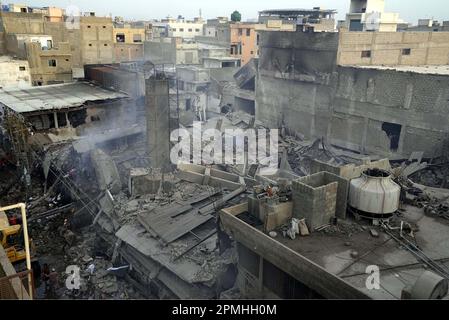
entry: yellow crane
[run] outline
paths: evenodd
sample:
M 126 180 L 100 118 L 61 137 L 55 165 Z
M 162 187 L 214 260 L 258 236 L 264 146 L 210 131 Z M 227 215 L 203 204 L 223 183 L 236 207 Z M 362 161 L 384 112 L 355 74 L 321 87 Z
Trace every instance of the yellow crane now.
M 12 263 L 19 262 L 25 260 L 27 269 L 32 270 L 31 260 L 30 243 L 28 233 L 26 210 L 26 206 L 23 202 L 18 204 L 5 207 L 0 207 L 0 241 L 8 257 Z M 21 209 L 22 225 L 10 225 L 8 218 L 5 212 L 14 209 Z M 31 272 L 28 277 L 29 284 L 29 288 L 33 288 L 33 278 Z M 24 245 L 22 248 L 19 242 L 21 236 L 19 231 L 23 228 L 23 239 Z M 32 299 L 32 293 L 30 290 L 30 296 Z

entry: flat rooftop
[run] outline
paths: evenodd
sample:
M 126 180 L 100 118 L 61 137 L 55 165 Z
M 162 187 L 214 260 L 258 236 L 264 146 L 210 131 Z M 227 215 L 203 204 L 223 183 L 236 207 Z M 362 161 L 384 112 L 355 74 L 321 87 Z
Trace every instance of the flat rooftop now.
M 279 9 L 271 9 L 273 10 L 268 10 L 260 11 L 259 14 L 260 15 L 304 15 L 320 13 L 325 14 L 336 14 L 338 10 L 330 9 Z
M 236 61 L 240 60 L 240 58 L 234 57 L 204 57 L 203 60 L 208 60 L 225 61 Z
M 348 220 L 338 227 L 339 231 L 317 232 L 305 237 L 300 237 L 294 240 L 278 235 L 276 240 L 303 256 L 318 264 L 330 273 L 341 278 L 374 299 L 401 299 L 401 292 L 404 287 L 413 285 L 427 268 L 409 251 L 398 244 L 392 237 L 369 224 L 358 223 L 354 221 Z M 416 243 L 423 252 L 432 259 L 449 267 L 449 221 L 439 218 L 427 217 L 422 210 L 415 207 L 406 206 L 406 210 L 402 219 L 416 224 L 420 230 L 415 235 Z M 366 268 L 371 265 L 377 265 L 380 269 L 380 290 L 368 290 L 365 283 L 367 278 Z M 379 234 L 379 238 L 374 238 L 370 233 L 370 229 L 375 229 Z M 350 254 L 354 251 L 358 252 L 358 257 L 354 258 Z
M 357 68 L 362 69 L 385 70 L 391 70 L 401 72 L 407 72 L 423 74 L 444 75 L 449 75 L 449 65 L 434 65 L 412 66 L 401 65 L 395 66 L 371 65 L 361 66 L 363 65 L 348 65 L 347 67 Z
M 381 226 L 374 226 L 367 220 L 356 221 L 350 217 L 345 220 L 339 220 L 337 226 L 330 226 L 323 230 L 314 232 L 307 236 L 298 236 L 293 240 L 287 236 L 285 238 L 279 230 L 275 238 L 268 237 L 263 231 L 263 224 L 248 224 L 245 217 L 249 213 L 242 207 L 236 207 L 224 209 L 227 213 L 240 219 L 241 223 L 249 226 L 253 232 L 265 234 L 265 241 L 272 241 L 274 244 L 260 247 L 275 247 L 274 243 L 279 243 L 296 253 L 304 260 L 310 261 L 322 268 L 322 271 L 339 278 L 372 299 L 401 299 L 402 290 L 408 286 L 412 287 L 421 275 L 427 270 L 432 270 L 420 259 L 402 244 L 396 241 L 391 234 L 398 238 L 399 230 L 392 230 L 390 234 L 384 231 Z M 391 225 L 395 227 L 402 221 L 408 222 L 416 229 L 413 242 L 424 254 L 448 273 L 449 269 L 449 220 L 439 217 L 426 215 L 423 209 L 405 204 L 400 216 L 393 218 Z M 380 274 L 380 290 L 370 290 L 366 288 L 367 272 L 367 266 L 379 266 Z M 426 191 L 435 192 L 433 188 L 425 187 Z M 378 236 L 372 236 L 371 230 L 377 231 Z M 444 199 L 448 193 L 446 192 L 438 198 Z M 245 233 L 249 236 L 248 229 Z M 327 277 L 323 274 L 323 278 Z
M 18 113 L 25 113 L 42 111 L 74 108 L 79 107 L 88 102 L 119 99 L 129 97 L 124 93 L 107 90 L 95 85 L 85 82 L 75 82 L 62 84 L 44 86 L 40 86 L 24 89 L 18 88 L 4 89 L 0 89 L 0 104 L 5 106 Z

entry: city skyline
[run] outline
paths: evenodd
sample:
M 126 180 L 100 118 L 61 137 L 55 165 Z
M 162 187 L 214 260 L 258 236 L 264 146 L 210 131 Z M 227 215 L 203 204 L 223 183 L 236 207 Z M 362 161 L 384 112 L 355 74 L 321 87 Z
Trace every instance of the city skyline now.
M 226 1 L 218 6 L 211 1 L 199 0 L 188 2 L 180 0 L 167 0 L 161 5 L 152 1 L 138 0 L 127 2 L 129 5 L 122 7 L 118 1 L 107 1 L 100 0 L 95 2 L 84 0 L 71 1 L 61 0 L 44 1 L 40 0 L 31 0 L 29 1 L 9 1 L 5 3 L 25 3 L 30 6 L 56 6 L 64 8 L 70 5 L 77 5 L 82 12 L 94 11 L 100 16 L 120 16 L 130 20 L 160 19 L 170 16 L 176 18 L 179 14 L 188 19 L 199 16 L 201 9 L 202 17 L 207 19 L 219 16 L 229 16 L 234 10 L 238 10 L 242 15 L 242 20 L 252 20 L 257 19 L 259 11 L 268 9 L 287 8 L 310 8 L 318 6 L 328 9 L 334 9 L 338 10 L 337 19 L 343 20 L 349 8 L 349 0 L 322 0 L 318 1 L 300 0 L 281 0 L 272 5 L 272 1 L 264 0 L 253 1 L 249 0 L 244 2 L 233 0 Z M 431 18 L 441 21 L 449 19 L 449 8 L 444 0 L 432 0 L 425 2 L 415 1 L 395 0 L 386 2 L 386 11 L 399 13 L 401 18 L 409 23 L 416 24 L 418 19 Z

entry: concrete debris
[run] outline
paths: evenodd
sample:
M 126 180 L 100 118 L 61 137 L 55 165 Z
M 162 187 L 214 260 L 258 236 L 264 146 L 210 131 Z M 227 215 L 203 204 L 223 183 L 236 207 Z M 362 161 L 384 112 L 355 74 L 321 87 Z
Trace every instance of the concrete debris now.
M 444 164 L 429 165 L 425 166 L 418 171 L 416 171 L 409 176 L 412 181 L 426 186 L 438 188 L 449 189 L 449 163 L 442 163 Z
M 121 191 L 121 182 L 119 173 L 114 161 L 103 151 L 99 149 L 95 150 L 91 151 L 92 164 L 93 164 L 97 178 L 98 183 L 101 190 L 106 190 L 108 189 L 115 194 Z
M 370 229 L 370 233 L 372 237 L 377 238 L 379 237 L 379 233 L 374 229 Z
M 332 148 L 326 145 L 323 140 L 319 139 L 312 142 L 302 142 L 296 138 L 291 136 L 284 137 L 284 143 L 287 148 L 288 158 L 289 163 L 295 173 L 302 176 L 307 175 L 311 173 L 311 165 L 313 160 L 319 160 L 330 164 L 341 165 L 351 162 L 338 155 L 332 150 Z

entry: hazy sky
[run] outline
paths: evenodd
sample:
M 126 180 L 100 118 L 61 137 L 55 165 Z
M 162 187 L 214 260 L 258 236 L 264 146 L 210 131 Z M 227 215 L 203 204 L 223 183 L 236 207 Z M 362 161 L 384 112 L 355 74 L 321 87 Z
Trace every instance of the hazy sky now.
M 123 16 L 128 19 L 159 19 L 168 16 L 176 17 L 182 15 L 187 18 L 198 16 L 201 8 L 203 18 L 212 18 L 218 16 L 229 16 L 232 11 L 237 10 L 241 12 L 243 20 L 257 18 L 258 11 L 266 9 L 291 8 L 310 8 L 320 6 L 329 9 L 338 9 L 338 19 L 344 19 L 344 15 L 349 9 L 349 0 L 97 0 L 52 0 L 48 1 L 36 0 L 28 0 L 13 1 L 3 1 L 3 3 L 26 3 L 31 6 L 54 6 L 65 7 L 69 5 L 77 5 L 81 11 L 94 11 L 99 15 Z M 433 18 L 439 20 L 449 20 L 449 2 L 445 0 L 386 0 L 386 11 L 400 13 L 400 17 L 408 22 L 416 23 L 419 18 Z

